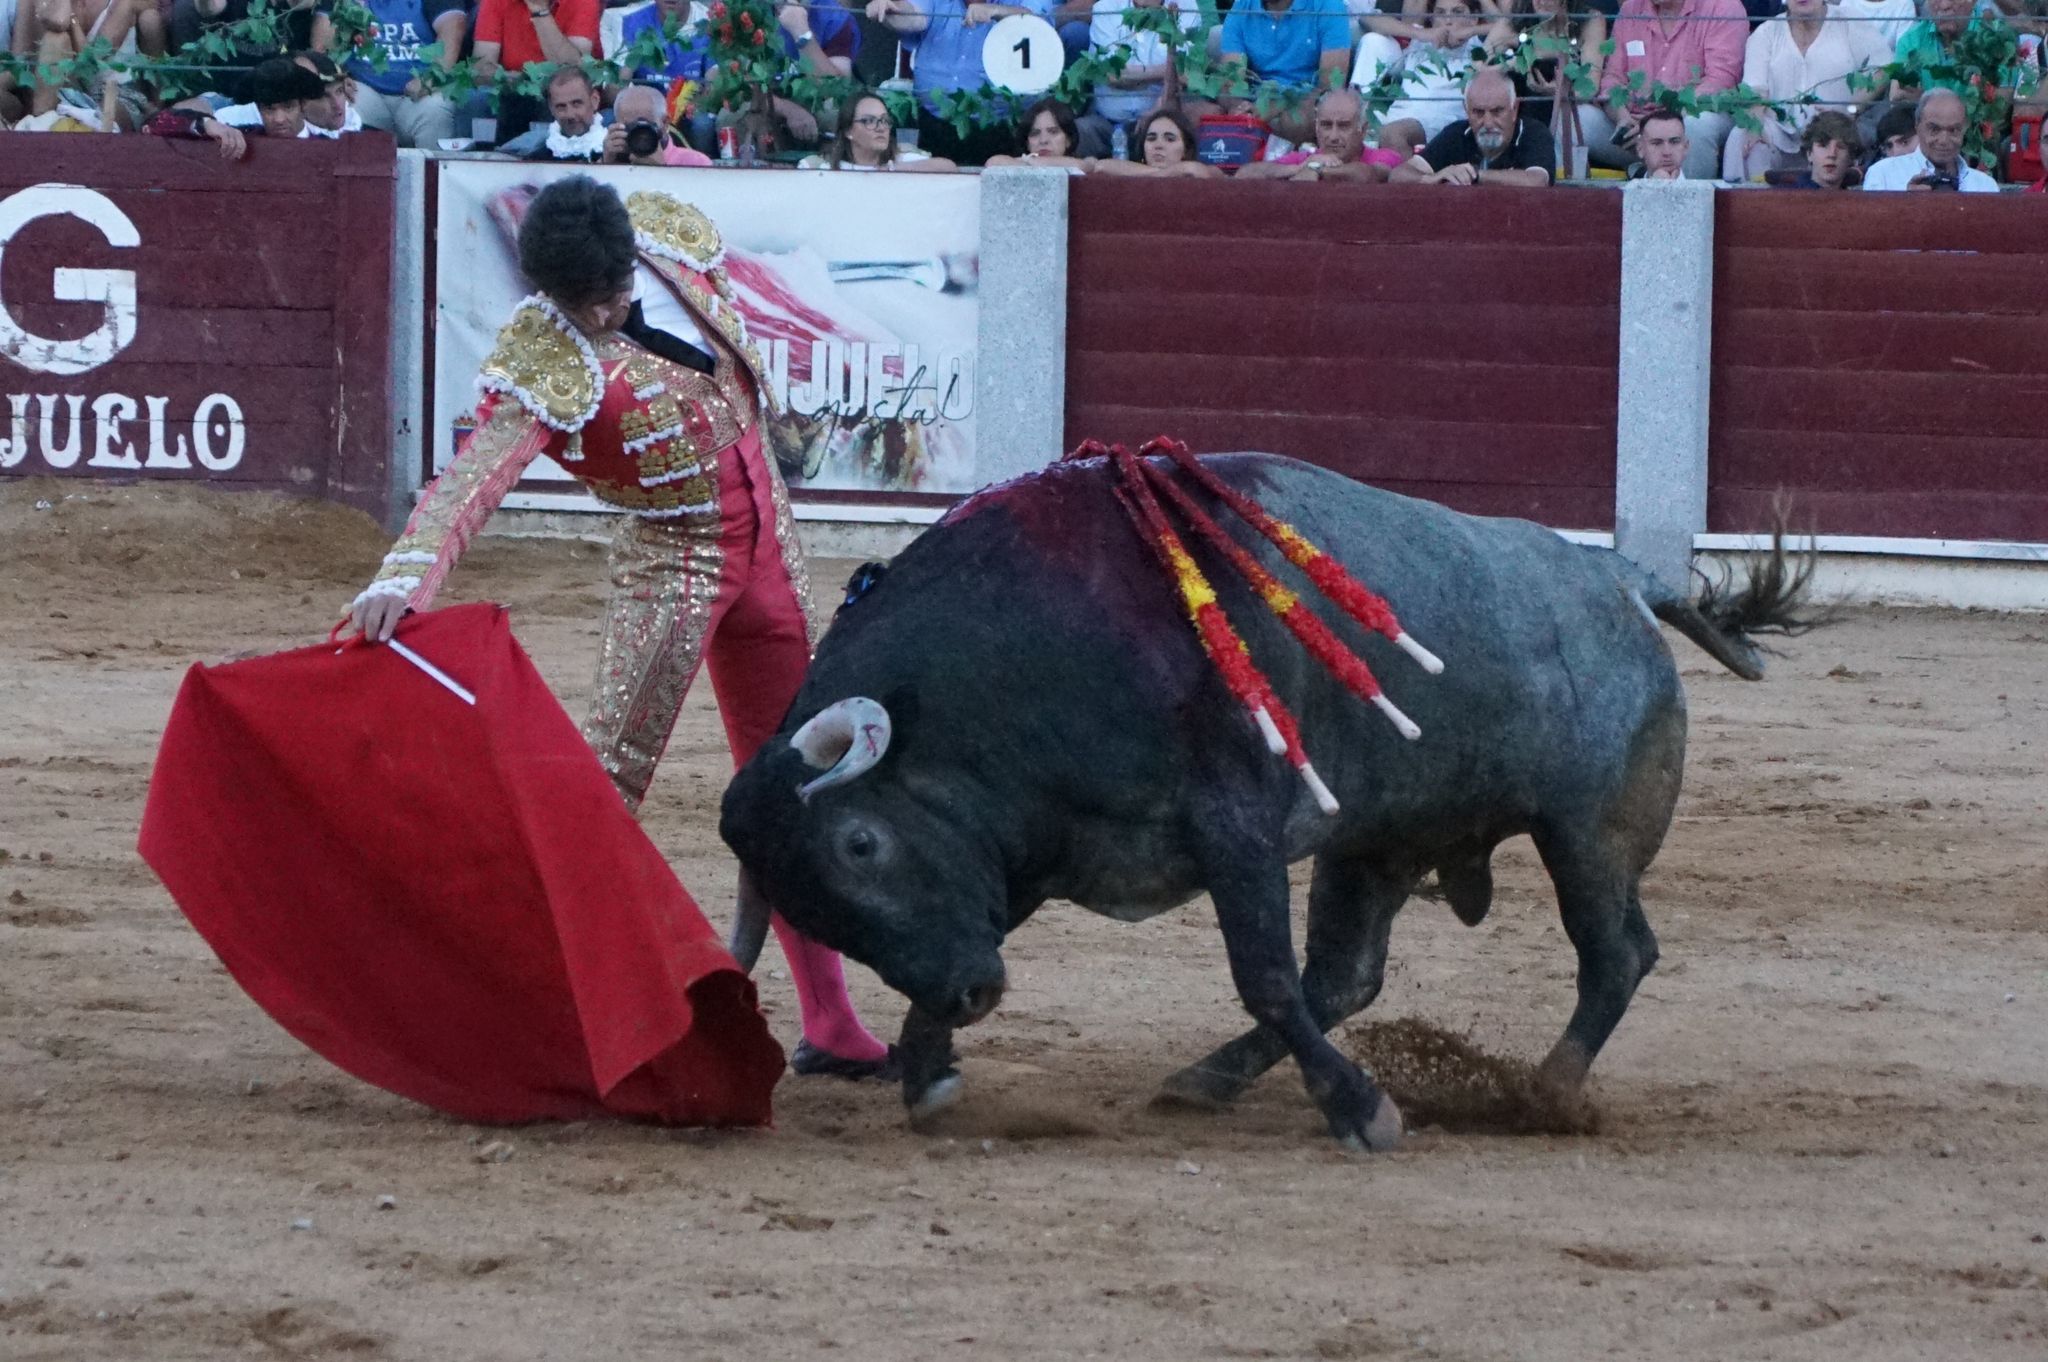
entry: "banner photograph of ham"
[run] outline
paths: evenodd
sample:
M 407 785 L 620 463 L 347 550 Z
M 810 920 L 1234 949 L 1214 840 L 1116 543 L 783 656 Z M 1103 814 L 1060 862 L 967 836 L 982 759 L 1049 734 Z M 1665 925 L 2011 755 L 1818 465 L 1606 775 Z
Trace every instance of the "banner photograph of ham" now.
M 626 192 L 655 188 L 697 205 L 718 225 L 737 306 L 761 355 L 777 414 L 766 428 L 770 446 L 800 504 L 805 490 L 908 494 L 960 494 L 979 486 L 974 450 L 974 376 L 978 297 L 978 182 L 965 177 L 881 177 L 830 173 L 446 162 L 439 167 L 433 355 L 434 403 L 431 475 L 446 465 L 469 425 L 478 365 L 528 287 L 516 269 L 516 229 L 532 196 L 557 174 L 590 173 Z M 505 505 L 533 509 L 595 509 L 596 505 L 559 466 L 543 458 Z

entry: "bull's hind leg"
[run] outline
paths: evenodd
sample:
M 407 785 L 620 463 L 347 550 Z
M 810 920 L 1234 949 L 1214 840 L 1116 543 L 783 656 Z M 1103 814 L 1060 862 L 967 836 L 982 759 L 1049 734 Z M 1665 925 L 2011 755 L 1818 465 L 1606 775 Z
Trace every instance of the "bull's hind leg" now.
M 1209 865 L 1209 886 L 1225 941 L 1233 979 L 1245 1006 L 1262 1030 L 1271 1031 L 1299 1063 L 1308 1092 L 1325 1117 L 1332 1135 L 1349 1148 L 1384 1150 L 1398 1144 L 1402 1129 L 1399 1111 L 1367 1074 L 1330 1044 L 1305 995 L 1292 948 L 1286 865 L 1278 859 L 1251 860 L 1236 846 Z
M 1563 1034 L 1539 1068 L 1539 1080 L 1545 1088 L 1562 1096 L 1575 1092 L 1623 1016 L 1638 985 L 1657 962 L 1657 943 L 1639 905 L 1636 871 L 1604 860 L 1538 843 L 1557 889 L 1562 923 L 1578 954 L 1577 1004 Z
M 1306 959 L 1302 987 L 1309 1013 L 1323 1034 L 1370 1005 L 1381 989 L 1391 926 L 1412 888 L 1412 876 L 1390 874 L 1378 865 L 1359 859 L 1342 860 L 1328 855 L 1317 858 L 1309 896 Z M 1261 1024 L 1166 1079 L 1159 1096 L 1167 1103 L 1211 1107 L 1229 1104 L 1289 1053 L 1285 1039 L 1275 1030 Z
M 1562 922 L 1579 955 L 1578 1003 L 1563 1035 L 1539 1068 L 1539 1081 L 1552 1092 L 1566 1096 L 1576 1091 L 1626 1010 L 1640 981 L 1653 969 L 1658 957 L 1657 941 L 1640 905 L 1639 884 L 1667 832 L 1682 778 L 1685 737 L 1684 709 L 1675 703 L 1650 717 L 1633 737 L 1625 777 L 1606 807 L 1580 820 L 1555 821 L 1535 833 L 1536 844 L 1557 890 Z

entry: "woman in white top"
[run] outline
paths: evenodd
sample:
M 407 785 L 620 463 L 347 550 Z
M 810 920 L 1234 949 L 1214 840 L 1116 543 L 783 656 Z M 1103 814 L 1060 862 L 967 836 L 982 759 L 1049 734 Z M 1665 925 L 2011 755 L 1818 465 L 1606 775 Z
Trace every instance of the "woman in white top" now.
M 952 171 L 958 167 L 951 160 L 897 145 L 894 121 L 885 101 L 872 92 L 864 92 L 842 103 L 831 154 L 806 156 L 799 164 L 799 169 L 918 172 Z
M 1387 109 L 1382 120 L 1378 146 L 1407 156 L 1463 115 L 1462 89 L 1474 59 L 1483 55 L 1488 45 L 1506 45 L 1513 37 L 1503 18 L 1483 12 L 1477 0 L 1434 0 L 1428 22 L 1429 41 L 1412 41 L 1404 51 L 1387 35 L 1369 31 L 1360 41 L 1350 83 L 1366 96 L 1386 78 L 1397 78 L 1400 95 Z
M 1788 105 L 1781 113 L 1760 105 L 1761 130 L 1753 133 L 1737 128 L 1724 144 L 1723 175 L 1730 180 L 1758 180 L 1771 170 L 1792 169 L 1804 164 L 1799 141 L 1806 125 L 1817 113 L 1830 108 L 1850 114 L 1876 96 L 1877 86 L 1860 91 L 1851 87 L 1848 77 L 1861 70 L 1877 70 L 1892 61 L 1892 45 L 1875 24 L 1837 17 L 1825 0 L 1787 0 L 1786 13 L 1759 26 L 1747 39 L 1743 83 L 1779 104 L 1811 94 L 1815 102 Z

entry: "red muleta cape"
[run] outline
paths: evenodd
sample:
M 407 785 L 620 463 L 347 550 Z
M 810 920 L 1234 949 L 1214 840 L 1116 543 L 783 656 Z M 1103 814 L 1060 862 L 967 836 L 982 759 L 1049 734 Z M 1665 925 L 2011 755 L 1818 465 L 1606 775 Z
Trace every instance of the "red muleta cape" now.
M 329 644 L 188 672 L 161 742 L 140 834 L 140 852 L 240 985 L 294 1037 L 365 1081 L 466 1119 L 491 1122 L 612 1115 L 690 1125 L 767 1125 L 784 1058 L 757 1007 L 754 988 L 625 805 L 578 731 L 513 637 L 503 609 L 478 603 L 409 617 L 397 638 L 475 695 L 473 706 L 386 646 Z

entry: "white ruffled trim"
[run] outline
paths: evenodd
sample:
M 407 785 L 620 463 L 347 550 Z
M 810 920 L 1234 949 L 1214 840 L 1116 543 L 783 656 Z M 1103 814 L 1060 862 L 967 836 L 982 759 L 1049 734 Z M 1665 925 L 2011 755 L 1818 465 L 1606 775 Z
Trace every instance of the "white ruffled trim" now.
M 649 401 L 666 390 L 664 384 L 658 381 L 641 388 L 633 389 L 633 395 L 636 400 L 644 402 Z
M 559 159 L 573 159 L 589 156 L 601 157 L 608 130 L 602 123 L 596 123 L 584 134 L 574 138 L 566 137 L 562 134 L 558 123 L 551 123 L 546 142 L 549 151 Z
M 708 273 L 721 265 L 726 257 L 725 247 L 721 238 L 719 249 L 708 258 L 691 256 L 658 240 L 636 228 L 635 233 L 636 244 L 641 251 L 684 265 L 703 273 Z
M 534 418 L 552 429 L 573 434 L 593 419 L 601 404 L 606 384 L 603 369 L 589 341 L 578 327 L 544 294 L 535 293 L 524 299 L 515 309 L 533 307 L 542 312 L 554 326 L 574 344 L 592 378 L 593 398 L 571 424 L 556 420 L 538 397 L 519 385 L 494 375 L 480 374 L 476 383 L 480 391 L 501 393 L 516 398 Z
M 354 598 L 351 604 L 351 611 L 361 607 L 366 601 L 380 597 L 394 597 L 402 599 L 409 597 L 420 584 L 421 578 L 414 576 L 402 576 L 374 581 Z
M 639 482 L 642 487 L 649 488 L 683 480 L 697 476 L 701 473 L 701 465 L 693 464 L 687 468 L 669 472 L 651 477 L 640 477 Z
M 702 502 L 669 508 L 640 509 L 633 512 L 643 518 L 652 519 L 669 519 L 695 514 L 706 514 L 716 511 L 718 503 L 713 499 Z
M 679 423 L 658 430 L 624 443 L 622 447 L 623 453 L 629 457 L 636 455 L 654 444 L 668 440 L 684 433 L 684 427 Z
M 427 565 L 439 561 L 436 554 L 424 551 L 390 552 L 381 561 L 386 565 L 406 565 L 410 564 Z

